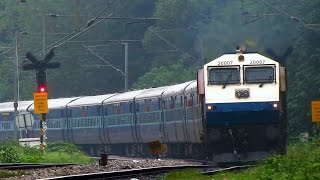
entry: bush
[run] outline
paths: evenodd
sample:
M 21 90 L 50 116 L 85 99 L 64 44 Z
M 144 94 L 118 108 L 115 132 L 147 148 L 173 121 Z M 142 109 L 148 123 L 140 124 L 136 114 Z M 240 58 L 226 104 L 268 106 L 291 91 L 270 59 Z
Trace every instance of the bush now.
M 24 146 L 20 146 L 20 152 L 21 150 L 20 157 L 20 161 L 26 163 L 36 163 L 42 160 L 43 158 L 43 153 L 39 148 L 35 147 Z
M 0 144 L 0 162 L 3 163 L 19 163 L 17 162 L 24 163 L 70 163 L 85 164 L 94 162 L 94 159 L 86 155 L 81 151 L 79 147 L 75 145 L 62 142 L 49 144 L 48 145 L 46 150 L 42 151 L 36 147 L 22 146 L 17 142 L 12 140 L 6 140 Z
M 275 155 L 263 161 L 256 167 L 245 171 L 240 173 L 222 173 L 212 178 L 217 179 L 253 179 L 270 180 L 275 179 L 279 180 L 296 179 L 320 179 L 320 139 L 318 138 L 310 142 L 302 143 L 297 143 L 289 146 L 288 151 L 286 155 Z
M 16 142 L 12 140 L 7 140 L 3 142 L 5 143 L 0 144 L 0 161 L 3 163 L 16 163 L 20 161 L 19 154 L 19 144 Z

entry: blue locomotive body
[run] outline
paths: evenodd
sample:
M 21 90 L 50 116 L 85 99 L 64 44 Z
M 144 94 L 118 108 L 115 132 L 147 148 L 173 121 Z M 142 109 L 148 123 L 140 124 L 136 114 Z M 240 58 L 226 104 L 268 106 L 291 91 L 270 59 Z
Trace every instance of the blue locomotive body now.
M 259 124 L 263 124 L 278 123 L 280 119 L 279 113 L 279 109 L 272 107 L 277 102 L 248 102 L 246 103 L 232 103 L 210 104 L 206 105 L 209 106 L 215 107 L 215 109 L 207 110 L 206 115 L 208 120 L 206 125 L 223 125 L 227 126 L 234 125 L 242 125 Z

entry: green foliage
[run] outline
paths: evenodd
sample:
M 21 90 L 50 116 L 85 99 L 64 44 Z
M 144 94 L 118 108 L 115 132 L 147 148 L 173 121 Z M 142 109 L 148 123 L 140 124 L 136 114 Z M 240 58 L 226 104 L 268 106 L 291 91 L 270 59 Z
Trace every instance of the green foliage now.
M 86 164 L 94 162 L 94 159 L 85 155 L 85 153 L 80 150 L 80 147 L 76 146 L 76 145 L 63 142 L 57 142 L 49 144 L 47 150 L 45 151 L 43 159 L 40 162 L 62 163 L 69 163 Z
M 38 147 L 20 146 L 16 141 L 8 140 L 0 143 L 0 159 L 1 163 L 59 163 L 71 163 L 86 164 L 94 162 L 94 159 L 88 156 L 83 152 L 82 152 L 78 146 L 72 144 L 64 143 L 53 143 L 48 144 L 48 148 L 43 153 Z
M 290 145 L 288 149 L 287 155 L 275 155 L 262 161 L 252 168 L 239 172 L 223 172 L 213 176 L 205 176 L 201 175 L 198 171 L 192 170 L 187 170 L 170 173 L 164 178 L 165 180 L 182 179 L 196 179 L 233 180 L 288 180 L 286 179 L 295 180 L 306 179 L 311 180 L 315 180 L 320 178 L 320 138 L 304 143 L 298 143 Z
M 222 173 L 212 178 L 217 179 L 247 179 L 276 180 L 297 179 L 319 179 L 320 165 L 320 139 L 316 139 L 311 142 L 307 143 L 299 143 L 291 145 L 288 149 L 287 155 L 275 155 L 261 162 L 261 163 L 258 167 L 250 169 L 240 173 Z
M 4 143 L 0 144 L 0 161 L 3 163 L 16 163 L 20 161 L 19 152 L 19 144 L 17 142 L 10 140 L 6 140 Z
M 209 180 L 210 178 L 206 176 L 200 174 L 200 172 L 196 170 L 180 170 L 182 171 L 177 171 L 170 173 L 163 178 L 166 180 L 187 180 L 185 179 L 192 180 L 203 180 L 207 179 Z
M 20 146 L 18 147 L 20 152 L 19 155 L 20 162 L 29 163 L 36 163 L 40 161 L 44 158 L 43 155 L 43 153 L 36 147 L 22 146 L 18 145 Z
M 67 153 L 59 151 L 55 152 L 45 152 L 44 155 L 43 159 L 40 160 L 39 163 L 49 163 L 47 162 L 54 163 L 65 163 L 82 164 L 89 164 L 94 162 L 95 160 L 92 158 L 84 155 L 84 153 L 80 152 L 71 153 Z

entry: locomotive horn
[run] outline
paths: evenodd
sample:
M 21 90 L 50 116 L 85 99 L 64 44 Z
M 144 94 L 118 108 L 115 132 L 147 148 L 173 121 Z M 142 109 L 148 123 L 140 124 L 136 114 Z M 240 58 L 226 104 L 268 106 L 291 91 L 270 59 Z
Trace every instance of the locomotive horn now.
M 240 45 L 236 46 L 236 52 L 238 53 L 242 53 L 246 51 L 246 46 L 244 45 Z

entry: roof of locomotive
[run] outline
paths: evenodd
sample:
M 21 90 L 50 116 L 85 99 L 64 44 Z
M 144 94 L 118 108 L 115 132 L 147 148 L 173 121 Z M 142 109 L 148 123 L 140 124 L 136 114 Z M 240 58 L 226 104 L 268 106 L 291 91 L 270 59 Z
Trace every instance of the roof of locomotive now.
M 64 98 L 52 99 L 48 99 L 48 108 L 51 109 L 57 109 L 66 108 L 67 105 L 71 102 L 81 97 L 70 97 L 68 98 Z M 34 110 L 34 105 L 33 105 L 27 110 Z
M 109 98 L 114 96 L 115 95 L 117 94 L 106 94 L 104 95 L 88 96 L 82 97 L 71 102 L 66 106 L 71 107 L 73 107 L 89 105 L 91 106 L 93 105 L 97 105 L 103 103 L 103 101 Z
M 111 97 L 107 99 L 102 103 L 106 104 L 116 102 L 133 101 L 134 98 L 138 95 L 144 92 L 146 90 L 134 90 L 136 91 L 132 91 L 116 94 L 116 95 Z
M 240 55 L 244 56 L 245 61 L 246 60 L 250 59 L 255 60 L 261 59 L 266 60 L 266 64 L 271 63 L 276 63 L 274 64 L 280 63 L 275 60 L 271 59 L 270 58 L 265 56 L 258 53 L 235 53 L 231 54 L 225 54 L 215 59 L 211 60 L 211 61 L 204 65 L 204 67 L 211 66 L 217 65 L 216 64 L 216 62 L 219 61 L 225 61 L 223 60 L 234 61 L 236 64 L 238 61 L 238 56 Z M 246 64 L 244 60 L 242 63 Z
M 191 84 L 197 80 L 192 80 L 194 81 L 189 81 L 184 83 L 170 86 L 170 88 L 167 88 L 163 94 L 163 96 L 169 96 L 173 94 L 181 94 L 185 91 L 186 87 L 187 87 Z
M 14 112 L 14 102 L 3 102 L 5 103 L 0 103 L 0 112 Z M 33 104 L 33 101 L 19 101 L 18 104 L 18 111 L 26 111 L 28 107 L 32 104 Z

